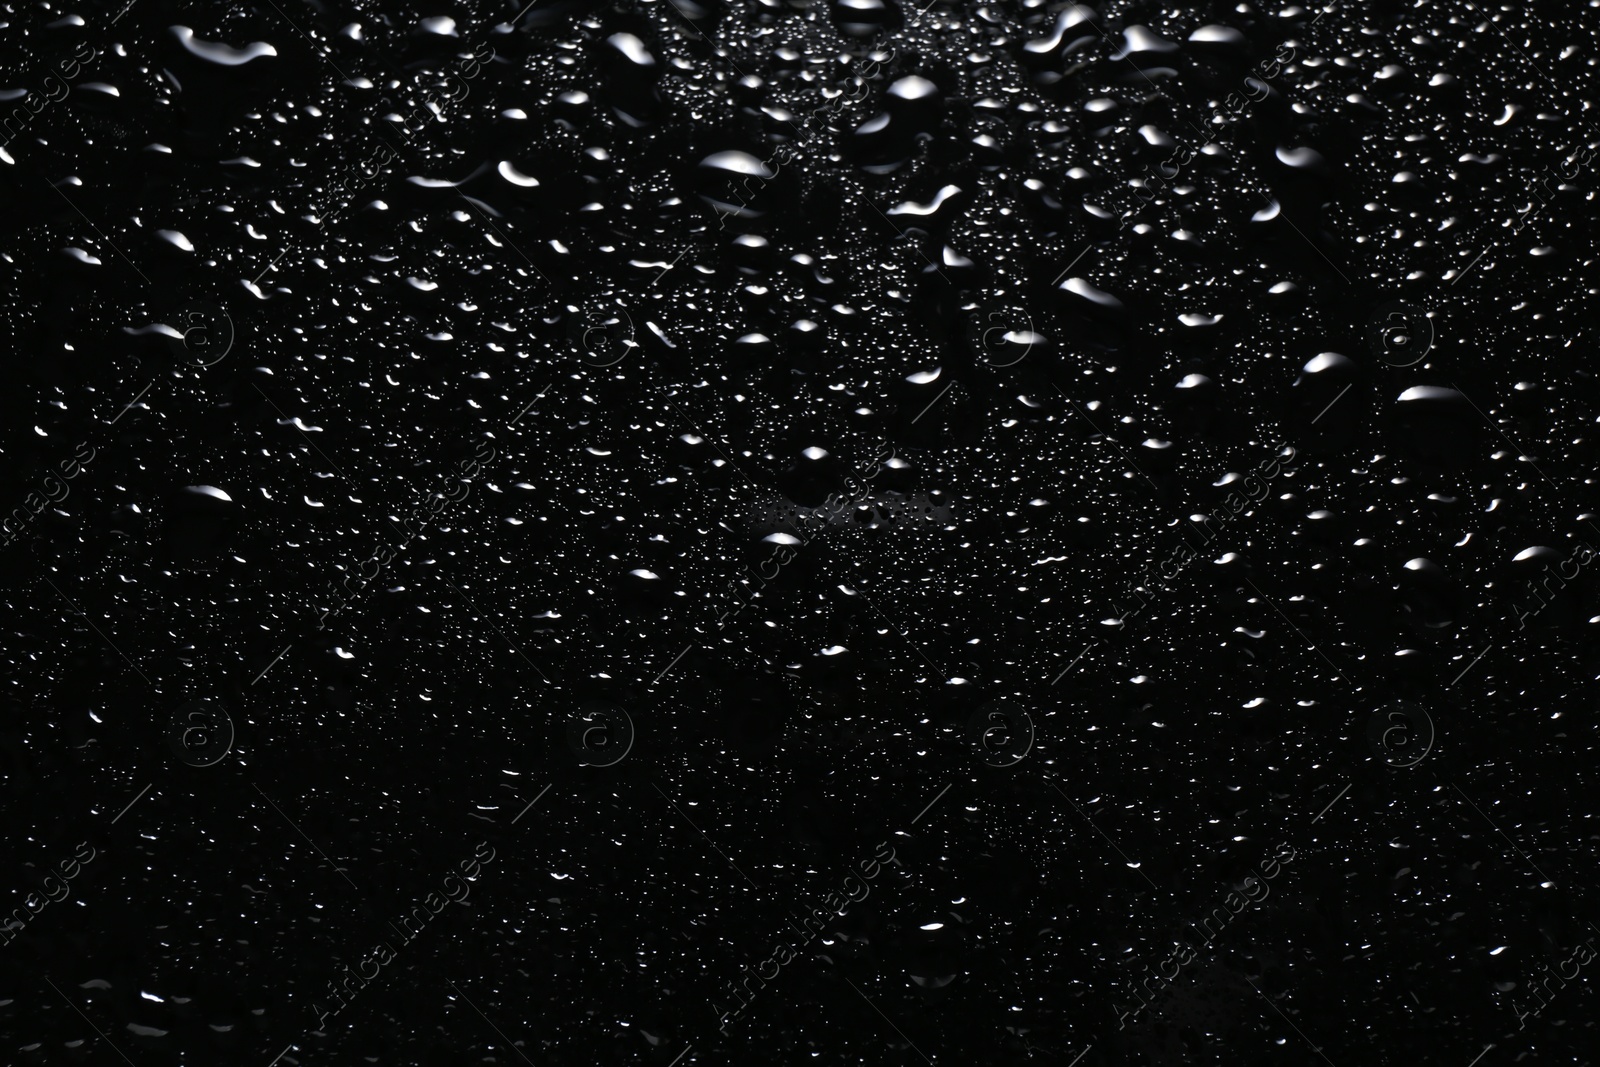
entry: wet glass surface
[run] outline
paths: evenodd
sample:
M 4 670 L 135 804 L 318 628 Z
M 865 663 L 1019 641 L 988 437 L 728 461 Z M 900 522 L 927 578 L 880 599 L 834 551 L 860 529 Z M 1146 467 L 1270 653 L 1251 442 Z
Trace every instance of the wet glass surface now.
M 1447 1064 L 1594 1063 L 1596 554 L 1592 108 L 1600 5 L 904 4 L 890 0 L 213 5 L 121 0 L 97 9 L 11 4 L 0 17 L 0 180 L 8 370 L 0 465 L 5 620 L 0 1042 L 6 1064 L 275 1064 Z

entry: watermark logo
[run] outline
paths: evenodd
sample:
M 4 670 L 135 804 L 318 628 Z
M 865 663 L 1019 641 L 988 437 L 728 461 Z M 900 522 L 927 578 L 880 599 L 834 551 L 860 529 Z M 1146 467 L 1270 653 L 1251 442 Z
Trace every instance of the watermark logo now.
M 567 727 L 567 741 L 570 749 L 584 766 L 609 767 L 619 762 L 629 754 L 635 739 L 635 730 L 629 714 L 619 706 L 603 703 L 590 703 L 574 711 L 570 716 Z
M 1397 301 L 1386 304 L 1375 311 L 1368 323 L 1368 345 L 1374 355 L 1392 367 L 1410 367 L 1424 359 L 1431 350 L 1435 336 L 1431 319 L 1424 310 Z
M 859 875 L 853 871 L 844 878 L 840 891 L 830 891 L 801 918 L 798 926 L 791 917 L 790 926 L 800 935 L 798 948 L 792 942 L 780 943 L 769 956 L 753 969 L 745 964 L 740 970 L 747 972 L 741 984 L 728 983 L 728 998 L 738 1000 L 737 1006 L 724 1011 L 714 1000 L 710 1006 L 718 1018 L 720 1032 L 727 1035 L 727 1026 L 749 1006 L 755 995 L 775 979 L 783 966 L 804 954 L 811 942 L 820 935 L 825 935 L 834 919 L 844 915 L 851 904 L 863 901 L 870 895 L 872 882 L 886 865 L 892 864 L 905 871 L 888 840 L 879 843 L 872 859 L 858 861 Z M 861 896 L 856 897 L 851 882 L 861 887 Z
M 38 884 L 38 889 L 25 895 L 20 908 L 16 908 L 8 915 L 0 915 L 0 945 L 10 944 L 29 923 L 51 903 L 64 901 L 70 894 L 69 883 L 81 873 L 82 867 L 94 859 L 98 852 L 87 842 L 77 844 L 74 859 L 59 862 L 59 870 L 43 877 Z
M 1028 755 L 1033 745 L 1035 733 L 1033 721 L 1027 712 L 996 701 L 981 707 L 968 721 L 968 736 L 982 761 L 992 767 L 1005 767 L 1015 765 Z
M 624 309 L 598 307 L 591 305 L 577 312 L 569 321 L 568 330 L 569 338 L 578 349 L 585 363 L 595 368 L 608 368 L 617 364 L 628 355 L 630 350 L 639 346 L 635 339 L 636 332 L 632 319 Z
M 464 904 L 471 892 L 471 883 L 481 875 L 483 866 L 496 858 L 495 850 L 486 840 L 475 846 L 473 858 L 459 863 L 460 874 L 453 873 L 443 879 L 444 895 L 432 890 L 403 917 L 389 925 L 399 935 L 398 944 L 401 949 L 417 938 L 430 921 L 452 903 Z M 380 941 L 353 969 L 346 963 L 336 981 L 329 980 L 326 997 L 331 1007 L 324 1009 L 315 1001 L 311 1007 L 317 1016 L 319 1031 L 326 1028 L 327 1019 L 342 1012 L 356 996 L 378 977 L 381 970 L 396 958 L 398 950 L 389 940 Z M 448 887 L 449 881 L 456 881 L 460 896 Z
M 209 767 L 221 761 L 230 751 L 235 738 L 234 726 L 230 717 L 220 705 L 210 700 L 202 699 L 188 702 L 174 712 L 167 734 L 168 745 L 179 761 L 193 767 Z
M 1558 966 L 1552 975 L 1549 963 L 1542 963 L 1538 969 L 1544 973 L 1543 977 L 1531 976 L 1525 984 L 1526 991 L 1538 1001 L 1537 1007 L 1521 1007 L 1514 998 L 1510 1000 L 1510 1006 L 1519 1021 L 1519 1030 L 1525 1029 L 1528 1017 L 1537 1018 L 1553 999 L 1558 991 L 1565 988 L 1567 981 L 1576 979 L 1580 969 L 1595 960 L 1597 956 L 1594 937 L 1579 945 Z M 1567 966 L 1574 968 L 1570 974 L 1564 970 Z M 1552 979 L 1556 983 L 1555 988 L 1550 987 Z
M 1129 986 L 1134 998 L 1139 1001 L 1138 1006 L 1124 1010 L 1113 1004 L 1119 1019 L 1119 1030 L 1126 1029 L 1130 1018 L 1135 1020 L 1172 986 L 1183 969 L 1199 958 L 1200 947 L 1211 948 L 1222 932 L 1244 911 L 1263 902 L 1271 894 L 1270 884 L 1299 854 L 1290 844 L 1279 844 L 1271 857 L 1257 863 L 1261 876 L 1250 875 L 1228 891 L 1221 906 L 1214 906 L 1209 914 L 1192 927 L 1200 937 L 1193 940 L 1179 939 L 1179 948 L 1162 960 L 1153 974 L 1148 964 L 1143 967 L 1144 977 Z M 1169 965 L 1174 969 L 1170 974 L 1165 970 Z
M 233 322 L 225 309 L 214 303 L 202 300 L 192 300 L 185 304 L 178 314 L 178 337 L 168 337 L 168 345 L 175 357 L 192 366 L 204 368 L 216 364 L 230 352 L 235 339 L 235 330 Z
M 1046 341 L 1043 336 L 1034 331 L 1031 319 L 1025 311 L 1014 307 L 981 305 L 969 315 L 966 330 L 966 340 L 976 360 L 985 366 L 1000 369 L 1013 366 L 1025 359 L 1034 348 Z
M 1434 745 L 1436 734 L 1433 722 L 1425 709 L 1413 703 L 1396 702 L 1377 709 L 1370 716 L 1367 728 L 1367 738 L 1373 752 L 1389 766 L 1402 769 L 1415 766 L 1427 756 Z

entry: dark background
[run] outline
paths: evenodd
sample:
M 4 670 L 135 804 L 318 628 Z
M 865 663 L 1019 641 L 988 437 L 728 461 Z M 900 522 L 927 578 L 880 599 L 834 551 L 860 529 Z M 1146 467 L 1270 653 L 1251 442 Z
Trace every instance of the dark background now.
M 100 854 L 0 952 L 0 1040 L 14 1063 L 810 1063 L 1302 1064 L 1595 1062 L 1589 971 L 1519 1030 L 1529 979 L 1592 936 L 1595 583 L 1587 569 L 1520 630 L 1524 583 L 1600 536 L 1593 522 L 1591 172 L 1536 200 L 1532 188 L 1596 133 L 1593 9 L 1262 5 L 1109 4 L 1079 19 L 1061 5 L 745 3 L 303 4 L 194 9 L 145 0 L 126 10 L 5 7 L 5 116 L 85 40 L 101 53 L 7 145 L 0 178 L 6 353 L 0 509 L 19 508 L 84 441 L 96 457 L 4 552 L 3 889 L 9 912 L 84 840 Z M 902 860 L 718 1035 L 726 991 L 884 839 Z M 320 1033 L 313 1002 L 486 839 L 498 858 Z M 1300 854 L 1148 1010 L 1119 1031 L 1133 988 L 1282 842 Z M 808 542 L 725 629 L 715 620 L 799 516 L 871 472 L 871 495 Z M 348 606 L 317 625 L 343 575 L 405 536 L 392 524 L 444 490 L 458 497 Z M 726 224 L 702 196 L 731 201 L 715 152 L 770 159 L 787 140 L 801 146 Z M 1297 451 L 1264 500 L 1203 536 L 1198 522 L 1285 442 Z M 1432 350 L 1412 366 L 1369 340 L 1395 300 L 1432 317 Z M 1219 115 L 1217 140 L 1121 229 L 1137 180 Z M 236 732 L 220 762 L 175 745 L 175 715 L 199 699 Z M 573 715 L 601 706 L 626 712 L 605 753 L 574 743 Z M 1168 589 L 1133 597 L 1131 587 L 1183 542 L 1202 554 Z M 1014 366 L 976 341 L 996 324 L 1039 339 Z M 1287 45 L 1296 57 L 1242 110 L 1223 103 Z M 860 102 L 823 107 L 850 79 L 845 52 L 879 61 Z M 389 122 L 464 84 L 471 90 L 415 134 Z M 202 41 L 276 51 L 233 66 L 184 45 L 175 25 Z M 463 83 L 446 79 L 485 40 L 497 56 Z M 1416 739 L 1379 741 L 1395 708 L 1410 709 Z M 197 320 L 233 345 L 168 338 Z M 358 168 L 383 144 L 398 158 L 370 180 Z M 1010 731 L 982 745 L 993 707 Z M 466 483 L 460 461 L 496 450 Z

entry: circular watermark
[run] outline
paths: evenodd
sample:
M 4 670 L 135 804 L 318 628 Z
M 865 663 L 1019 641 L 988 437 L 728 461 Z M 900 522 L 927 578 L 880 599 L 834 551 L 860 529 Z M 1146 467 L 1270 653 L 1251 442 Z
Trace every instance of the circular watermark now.
M 579 311 L 569 320 L 568 334 L 586 364 L 600 369 L 614 366 L 627 356 L 630 350 L 639 346 L 635 338 L 635 326 L 625 309 L 590 306 Z
M 1373 711 L 1368 721 L 1367 736 L 1369 744 L 1376 755 L 1391 767 L 1408 768 L 1417 765 L 1428 755 L 1434 745 L 1436 734 L 1434 725 L 1426 710 L 1420 706 L 1409 702 L 1400 702 L 1385 705 Z
M 1034 742 L 1034 723 L 1027 712 L 998 701 L 983 705 L 968 721 L 968 738 L 975 748 L 980 759 L 989 766 L 1006 767 L 1018 763 L 1028 755 Z
M 583 765 L 598 767 L 609 767 L 619 762 L 629 754 L 635 739 L 634 726 L 628 713 L 619 706 L 606 703 L 588 703 L 572 712 L 567 725 L 567 744 Z
M 199 699 L 187 703 L 174 712 L 167 734 L 168 745 L 178 760 L 192 767 L 209 767 L 221 761 L 230 751 L 235 738 L 234 726 L 225 709 L 214 701 Z
M 179 310 L 176 328 L 181 336 L 168 338 L 168 345 L 175 356 L 189 365 L 203 368 L 216 364 L 229 353 L 235 340 L 235 328 L 230 316 L 220 305 L 204 300 L 190 300 Z
M 1433 323 L 1426 311 L 1395 300 L 1376 309 L 1369 321 L 1367 330 L 1369 347 L 1374 355 L 1392 367 L 1410 367 L 1426 357 L 1432 348 L 1434 337 Z
M 1026 357 L 1034 347 L 1044 342 L 1045 338 L 1033 330 L 1031 318 L 1022 309 L 983 305 L 969 313 L 966 329 L 966 340 L 975 358 L 980 364 L 998 369 L 1014 366 Z

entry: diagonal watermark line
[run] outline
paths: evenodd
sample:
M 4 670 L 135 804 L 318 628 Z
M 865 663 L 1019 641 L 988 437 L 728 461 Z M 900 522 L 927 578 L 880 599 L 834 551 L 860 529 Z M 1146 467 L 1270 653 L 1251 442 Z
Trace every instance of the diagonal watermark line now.
M 1053 289 L 1088 251 L 1093 247 L 1092 243 L 1085 246 L 1085 247 L 1050 284 Z
M 517 1052 L 520 1057 L 532 1067 L 532 1062 L 475 1004 L 456 986 L 454 982 L 447 979 L 452 987 L 484 1020 L 506 1043 L 508 1047 Z
M 938 675 L 948 681 L 950 676 L 928 658 L 910 637 L 910 631 L 896 622 L 867 598 L 862 590 L 868 587 L 863 583 L 857 583 L 853 588 L 867 606 L 881 617 L 897 635 L 905 639 L 909 647 Z M 834 550 L 836 555 L 848 566 L 854 569 L 857 565 L 851 560 Z
M 908 646 L 936 673 L 948 682 L 949 676 L 940 668 L 911 640 L 909 631 L 893 620 L 889 616 L 861 594 L 858 587 L 857 593 L 862 596 L 863 601 L 887 623 L 903 638 L 907 641 Z
M 1312 824 L 1316 822 L 1332 808 L 1353 786 L 1353 782 L 1347 784 L 1343 790 L 1312 820 Z
M 748 882 L 759 892 L 761 888 L 750 879 L 748 875 L 702 831 L 674 800 L 662 791 L 656 783 L 652 781 L 652 787 L 666 799 L 717 853 L 729 862 L 741 875 Z
M 1136 864 L 1118 847 L 1116 843 L 1097 826 L 1093 822 L 1082 810 L 1053 780 L 1047 779 L 1052 787 L 1063 796 L 1096 832 L 1100 834 L 1123 859 L 1127 866 L 1137 871 L 1158 893 L 1159 889 L 1143 870 Z
M 508 25 L 514 28 L 517 22 L 540 1 L 538 0 L 532 0 Z
M 1122 59 L 1135 69 L 1151 86 L 1158 96 L 1162 96 L 1160 88 L 1140 66 L 1132 60 L 1132 52 L 1123 52 Z M 1121 51 L 1105 29 L 1096 22 L 1091 20 L 1090 24 L 1101 36 L 1106 43 L 1114 49 Z
M 1250 579 L 1246 579 L 1246 583 L 1282 617 L 1285 621 L 1307 644 L 1310 649 L 1317 652 L 1334 671 L 1336 678 L 1343 678 L 1344 675 L 1328 656 L 1319 649 L 1265 593 L 1260 590 Z
M 1353 386 L 1353 382 L 1346 385 L 1334 399 L 1310 422 L 1312 426 L 1335 405 Z
M 1490 18 L 1471 3 L 1471 0 L 1465 0 L 1467 6 L 1476 14 L 1480 15 L 1490 25 L 1519 53 L 1525 61 L 1549 81 L 1559 90 L 1560 86 L 1552 77 L 1536 64 L 1532 60 L 1525 51 L 1507 36 L 1494 20 Z M 1589 126 L 1580 116 L 1579 120 L 1583 125 Z M 1589 127 L 1591 132 L 1595 132 L 1593 127 Z
M 294 427 L 306 441 L 309 447 L 315 451 L 332 469 L 348 482 L 349 478 L 310 438 L 306 431 L 300 428 L 299 419 L 291 419 L 259 386 L 252 383 L 252 386 L 282 418 L 285 423 Z
M 67 1001 L 67 1005 L 83 1017 L 83 1021 L 87 1022 L 94 1031 L 106 1039 L 106 1043 L 114 1048 L 117 1048 L 117 1056 L 121 1056 L 128 1061 L 128 1067 L 133 1067 L 133 1061 L 128 1058 L 128 1054 L 123 1053 L 122 1049 L 118 1048 L 116 1043 L 106 1036 L 106 1033 L 102 1032 L 98 1025 L 94 1025 L 94 1021 L 87 1016 L 83 1016 L 83 1009 L 79 1007 L 67 999 L 66 993 L 62 993 L 54 983 L 50 981 L 50 977 L 47 973 L 44 980 L 50 983 L 50 988 L 56 990 L 56 995 Z
M 1159 501 L 1161 495 L 1159 489 L 1144 471 L 1138 465 L 1126 447 L 1111 435 L 1101 430 L 1084 409 L 1063 390 L 1052 383 L 1053 387 L 1075 408 L 1098 434 L 1118 447 L 1124 454 L 1128 462 L 1134 469 L 1146 482 L 1156 494 Z
M 948 681 L 949 676 L 928 658 L 909 636 L 909 631 L 888 617 L 886 613 L 858 590 L 858 594 L 870 609 L 876 613 L 900 636 L 905 639 L 914 652 L 936 673 Z M 732 459 L 718 444 L 715 438 L 701 431 L 697 425 L 669 397 L 667 401 L 696 434 L 712 445 L 734 471 L 739 473 L 758 492 L 762 487 Z M 853 569 L 857 566 L 852 560 L 840 553 L 836 553 L 845 565 Z M 663 671 L 651 685 L 656 684 L 667 671 Z M 719 622 L 718 629 L 722 628 L 723 624 Z M 666 670 L 672 669 L 671 664 Z M 866 588 L 863 584 L 860 588 Z
M 113 425 L 147 393 L 152 389 L 156 381 L 152 381 L 131 401 L 123 408 L 115 418 L 109 421 L 108 425 Z
M 915 825 L 928 811 L 932 809 L 945 794 L 952 787 L 953 783 L 948 783 L 940 793 L 911 821 L 911 825 Z
M 318 50 L 319 55 L 332 66 L 347 82 L 353 80 L 331 59 L 331 49 L 324 44 L 319 49 L 318 42 L 289 17 L 274 0 L 267 0 L 271 5 L 313 48 Z
M 549 284 L 550 280 L 515 242 L 510 239 L 479 207 L 479 203 L 468 196 L 456 186 L 455 191 L 499 237 L 504 245 L 511 248 L 523 257 L 535 274 Z M 290 18 L 274 0 L 267 0 L 281 16 L 315 48 L 317 42 Z M 331 49 L 325 46 L 318 50 L 319 56 L 335 69 L 346 82 L 353 80 L 333 61 Z M 389 123 L 403 133 L 408 133 L 402 124 L 390 118 Z M 319 225 L 319 230 L 332 216 L 324 216 L 323 223 Z M 519 13 L 518 20 L 523 16 Z M 338 211 L 344 211 L 343 206 Z M 522 14 L 526 14 L 526 7 Z
M 250 684 L 252 686 L 262 678 L 292 647 L 292 645 L 288 645 L 262 670 Z
M 552 284 L 548 276 L 543 273 L 526 253 L 501 230 L 480 208 L 478 203 L 457 188 L 456 192 L 479 216 L 485 224 L 495 231 L 505 245 L 511 248 L 524 258 L 532 270 L 547 283 Z
M 325 861 L 359 893 L 362 891 L 349 879 L 342 868 L 329 859 L 308 835 L 283 812 L 281 808 L 257 786 L 251 784 L 267 801 L 318 853 Z
M 1276 1004 L 1256 987 L 1249 979 L 1245 977 L 1246 981 L 1284 1020 L 1314 1051 L 1333 1067 L 1333 1062 L 1322 1052 L 1321 1048 L 1316 1045 L 1278 1008 Z
M 1484 419 L 1487 424 L 1518 452 L 1519 456 L 1526 461 L 1559 493 L 1561 489 L 1538 465 L 1532 462 L 1531 455 L 1511 438 L 1461 389 L 1457 383 L 1451 382 L 1452 386 Z
M 100 231 L 82 210 L 77 207 L 56 184 L 47 182 L 74 210 L 78 212 L 97 234 L 121 255 L 135 271 L 142 278 L 153 287 L 153 283 L 120 248 Z
M 687 652 L 693 648 L 695 644 L 691 643 L 656 677 L 650 685 L 654 685 L 659 682 L 661 678 L 665 676 Z
M 508 429 L 512 427 L 534 407 L 545 395 L 553 385 L 555 383 L 551 383 L 522 410 L 511 422 L 506 425 Z
M 1476 263 L 1490 248 L 1494 247 L 1495 242 L 1492 242 L 1487 246 L 1472 261 L 1467 267 L 1448 283 L 1453 285 L 1468 273 Z
M 284 1050 L 268 1064 L 268 1067 L 274 1067 L 280 1059 L 296 1046 L 292 1043 L 290 1045 L 286 1046 Z
M 494 622 L 486 613 L 482 612 L 465 592 L 448 579 L 440 575 L 441 579 L 464 598 L 474 610 L 478 612 L 497 634 L 507 641 L 508 645 L 532 667 L 547 684 L 552 684 L 542 671 Z
M 548 783 L 545 788 L 525 807 L 521 813 L 510 822 L 512 826 L 535 805 L 552 786 Z
M 906 232 L 901 230 L 870 198 L 865 199 L 866 205 L 879 215 L 894 232 L 896 233 L 897 237 L 904 237 Z M 917 252 L 922 255 L 932 269 L 949 285 L 950 279 L 940 270 L 937 262 L 931 258 L 918 247 Z M 731 57 L 727 57 L 729 65 L 742 77 L 747 77 L 749 76 Z M 804 129 L 792 119 L 786 119 L 787 124 L 799 135 L 804 136 Z M 684 18 L 698 29 L 699 27 L 697 23 L 680 9 L 677 13 Z M 925 7 L 908 26 L 914 26 L 928 8 Z M 712 39 L 702 29 L 702 33 L 708 41 Z M 932 6 L 931 1 L 928 7 Z
M 1072 1061 L 1072 1064 L 1069 1064 L 1068 1067 L 1074 1067 L 1087 1053 L 1094 1046 L 1090 1045 Z
M 251 284 L 253 285 L 259 282 L 260 278 L 273 268 L 280 259 L 285 255 L 292 245 L 282 249 L 276 258 L 253 279 Z
M 657 275 L 646 287 L 647 290 L 652 287 L 669 271 L 673 268 L 676 264 L 687 252 L 692 245 L 684 248 L 672 262 Z
M 667 1067 L 675 1067 L 678 1062 L 693 1049 L 692 1045 L 685 1048 Z
M 746 473 L 718 443 L 715 437 L 702 431 L 698 426 L 670 396 L 663 399 L 673 408 L 696 435 L 702 438 L 714 448 L 732 468 L 738 472 L 751 486 L 759 491 L 762 486 Z
M 1474 1067 L 1483 1057 L 1488 1051 L 1497 1046 L 1491 1043 L 1486 1045 L 1480 1053 L 1467 1067 Z
M 1494 830 L 1502 836 L 1521 857 L 1548 882 L 1554 883 L 1554 879 L 1544 872 L 1518 847 L 1516 843 L 1497 826 L 1460 788 L 1452 783 L 1452 787 Z
M 48 578 L 44 577 L 45 581 L 60 595 L 109 646 L 126 660 L 146 683 L 153 687 L 154 683 L 150 680 L 132 659 L 117 646 L 110 639 L 89 617 Z
M 1460 680 L 1476 663 L 1494 647 L 1492 642 L 1461 672 L 1445 687 L 1448 688 Z
M 1063 671 L 1052 681 L 1051 686 L 1057 682 L 1081 660 L 1094 646 L 1097 642 L 1093 642 L 1088 646 Z
M 119 814 L 111 822 L 112 826 L 135 805 L 153 786 L 153 782 L 145 787 Z
M 864 198 L 866 204 L 878 214 L 895 233 L 897 238 L 905 238 L 907 231 L 902 230 L 869 198 Z M 914 248 L 922 256 L 932 270 L 947 284 L 953 284 L 940 268 L 937 262 L 931 258 L 919 246 Z
M 924 415 L 956 384 L 953 378 L 926 407 L 912 421 L 913 426 Z
M 904 1034 L 895 1023 L 872 1002 L 847 976 L 841 975 L 848 984 L 882 1017 L 921 1057 L 931 1065 L 933 1061 Z

